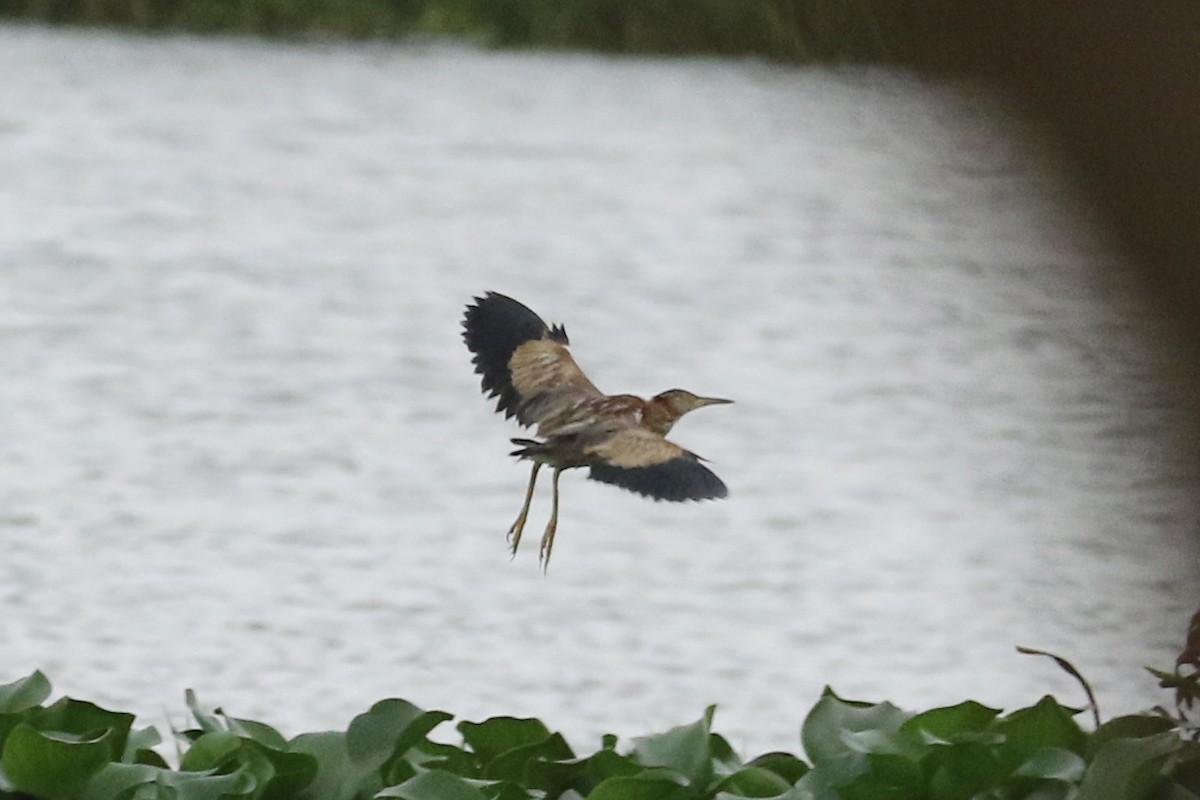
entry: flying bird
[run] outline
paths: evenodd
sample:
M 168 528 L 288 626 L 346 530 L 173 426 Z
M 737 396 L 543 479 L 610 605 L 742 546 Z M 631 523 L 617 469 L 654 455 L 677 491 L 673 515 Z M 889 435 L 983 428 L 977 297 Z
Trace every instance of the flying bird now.
M 567 334 L 562 325 L 548 326 L 535 312 L 512 298 L 489 291 L 465 309 L 463 336 L 487 397 L 498 397 L 497 411 L 527 427 L 536 426 L 537 439 L 513 438 L 518 448 L 510 454 L 533 463 L 522 509 L 507 533 L 512 555 L 516 554 L 528 515 L 539 470 L 545 465 L 553 468 L 551 515 L 540 544 L 539 563 L 544 571 L 548 566 L 557 527 L 561 471 L 588 466 L 590 478 L 659 500 L 678 501 L 724 498 L 728 488 L 702 461 L 701 457 L 664 438 L 681 416 L 700 407 L 733 402 L 725 399 L 699 396 L 683 389 L 670 389 L 648 400 L 630 394 L 604 395 L 586 376 L 570 354 Z

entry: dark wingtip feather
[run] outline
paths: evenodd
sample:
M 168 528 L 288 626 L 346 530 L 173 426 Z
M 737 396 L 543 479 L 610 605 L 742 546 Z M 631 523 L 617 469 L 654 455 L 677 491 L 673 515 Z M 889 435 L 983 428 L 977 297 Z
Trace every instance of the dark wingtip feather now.
M 589 478 L 614 485 L 642 495 L 672 502 L 725 498 L 728 494 L 728 489 L 718 476 L 693 457 L 682 457 L 646 466 L 626 468 L 605 464 L 593 464 L 590 469 Z
M 467 306 L 462 323 L 464 341 L 474 356 L 475 371 L 482 376 L 482 389 L 487 396 L 499 398 L 497 411 L 504 413 L 506 418 L 514 417 L 521 398 L 512 385 L 508 362 L 517 347 L 528 341 L 542 338 L 548 331 L 556 338 L 555 331 L 560 333 L 565 344 L 565 332 L 559 325 L 550 330 L 544 321 L 532 310 L 510 297 L 489 291 L 482 297 L 474 297 L 474 303 Z

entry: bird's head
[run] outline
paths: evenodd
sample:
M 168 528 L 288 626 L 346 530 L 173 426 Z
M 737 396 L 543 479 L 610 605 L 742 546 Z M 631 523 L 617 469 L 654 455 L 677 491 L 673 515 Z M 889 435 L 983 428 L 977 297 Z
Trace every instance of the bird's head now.
M 689 412 L 705 406 L 732 403 L 733 401 L 721 398 L 703 397 L 682 389 L 671 389 L 655 396 L 650 402 L 650 408 L 661 409 L 663 418 L 649 423 L 652 429 L 664 428 L 658 432 L 664 435 L 680 417 Z

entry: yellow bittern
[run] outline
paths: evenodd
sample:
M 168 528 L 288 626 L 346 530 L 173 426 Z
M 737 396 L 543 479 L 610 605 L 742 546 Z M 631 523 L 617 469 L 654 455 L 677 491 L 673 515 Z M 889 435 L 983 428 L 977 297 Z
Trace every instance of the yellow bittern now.
M 672 389 L 647 400 L 629 394 L 605 395 L 587 378 L 568 351 L 568 337 L 562 325 L 549 326 L 529 308 L 505 295 L 489 292 L 466 307 L 463 336 L 487 397 L 499 397 L 497 411 L 527 427 L 536 425 L 540 440 L 518 438 L 510 440 L 521 448 L 510 454 L 533 463 L 522 509 L 507 533 L 515 557 L 528 514 L 538 473 L 543 465 L 554 467 L 551 515 L 540 545 L 539 564 L 547 569 L 557 528 L 560 473 L 569 468 L 590 467 L 589 477 L 659 500 L 676 501 L 724 498 L 728 488 L 695 454 L 663 438 L 683 415 L 702 406 L 731 403 L 725 399 L 702 397 L 681 389 Z

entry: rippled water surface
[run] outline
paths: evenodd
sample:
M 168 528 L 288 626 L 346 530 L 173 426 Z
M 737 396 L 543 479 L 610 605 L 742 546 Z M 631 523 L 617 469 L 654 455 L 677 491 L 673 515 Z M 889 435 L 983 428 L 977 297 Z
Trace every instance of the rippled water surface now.
M 744 750 L 797 749 L 796 727 L 826 682 L 845 694 L 917 707 L 971 697 L 1009 708 L 1076 689 L 1049 664 L 1015 654 L 1016 643 L 1069 655 L 1093 681 L 1107 714 L 1160 702 L 1143 663 L 1170 664 L 1197 596 L 1192 465 L 1176 447 L 1181 416 L 1146 344 L 1159 324 L 1130 289 L 1135 278 L 1080 211 L 1024 127 L 979 92 L 883 71 L 792 70 L 747 62 L 647 60 L 483 52 L 440 45 L 301 45 L 0 27 L 0 374 L 0 681 L 42 667 L 60 690 L 160 719 L 193 686 L 204 700 L 295 732 L 344 725 L 377 698 L 397 695 L 471 719 L 499 713 L 540 716 L 585 747 L 603 730 L 633 736 L 690 720 L 717 701 L 717 726 Z M 567 473 L 554 563 L 547 577 L 536 570 L 536 545 L 549 497 L 538 496 L 524 550 L 510 563 L 503 535 L 520 503 L 527 470 L 506 458 L 514 428 L 482 400 L 458 331 L 463 304 L 486 288 L 508 292 L 569 329 L 576 356 L 602 390 L 651 393 L 677 385 L 739 401 L 687 417 L 671 438 L 709 457 L 732 491 L 724 503 L 659 505 Z

